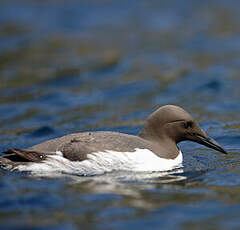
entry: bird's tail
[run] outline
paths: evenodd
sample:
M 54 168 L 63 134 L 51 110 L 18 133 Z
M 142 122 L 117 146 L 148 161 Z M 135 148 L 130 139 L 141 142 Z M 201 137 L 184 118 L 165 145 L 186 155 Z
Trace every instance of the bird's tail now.
M 47 153 L 34 150 L 15 149 L 9 149 L 3 152 L 5 155 L 0 156 L 0 167 L 5 168 L 13 168 L 19 165 L 23 165 L 29 162 L 34 162 L 38 163 L 46 159 L 47 155 L 51 154 L 55 154 L 51 152 Z

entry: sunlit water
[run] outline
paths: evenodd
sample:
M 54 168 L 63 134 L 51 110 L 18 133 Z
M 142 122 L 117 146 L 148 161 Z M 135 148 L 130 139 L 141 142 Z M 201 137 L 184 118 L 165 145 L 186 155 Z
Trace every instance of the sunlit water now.
M 0 170 L 0 229 L 110 229 L 240 229 L 240 153 L 239 149 L 240 135 L 240 41 L 239 30 L 240 26 L 239 1 L 150 1 L 98 0 L 74 1 L 1 0 L 0 8 L 0 149 L 4 150 L 11 147 L 24 148 L 48 139 L 83 130 L 110 130 L 133 134 L 138 134 L 144 119 L 159 106 L 168 103 L 180 105 L 190 112 L 207 132 L 230 152 L 227 156 L 199 145 L 188 142 L 179 144 L 184 156 L 183 168 L 163 173 L 145 173 L 113 172 L 98 176 L 85 177 L 77 175 L 64 175 L 55 177 L 44 178 Z

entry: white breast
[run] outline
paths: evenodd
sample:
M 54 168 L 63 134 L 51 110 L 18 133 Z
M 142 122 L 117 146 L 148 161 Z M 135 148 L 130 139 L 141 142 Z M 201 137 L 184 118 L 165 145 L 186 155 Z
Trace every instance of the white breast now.
M 34 174 L 41 174 L 48 175 L 52 173 L 59 173 L 79 175 L 95 175 L 113 171 L 113 170 L 136 171 L 165 171 L 174 169 L 182 166 L 182 159 L 183 161 L 181 150 L 175 159 L 167 159 L 161 158 L 156 155 L 148 149 L 135 149 L 135 152 L 123 152 L 109 151 L 99 152 L 93 153 L 88 155 L 88 159 L 83 161 L 71 161 L 63 157 L 62 153 L 58 151 L 56 155 L 49 155 L 47 159 L 40 163 L 30 163 L 26 165 L 18 166 L 14 169 L 22 171 L 28 171 Z

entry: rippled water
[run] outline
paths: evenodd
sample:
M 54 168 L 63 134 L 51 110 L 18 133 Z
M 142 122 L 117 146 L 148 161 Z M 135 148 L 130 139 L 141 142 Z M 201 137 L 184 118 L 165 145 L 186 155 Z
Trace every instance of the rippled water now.
M 32 178 L 25 174 L 0 171 L 0 221 L 1 229 L 175 229 L 240 229 L 240 155 L 239 151 L 240 129 L 240 45 L 240 2 L 236 0 L 190 1 L 152 1 L 98 0 L 67 1 L 1 0 L 0 8 L 0 149 L 4 150 L 10 147 L 28 147 L 50 138 L 84 130 L 111 130 L 134 134 L 140 131 L 144 118 L 161 105 L 169 103 L 180 105 L 190 112 L 207 132 L 230 152 L 226 156 L 202 146 L 188 142 L 180 144 L 184 157 L 184 168 L 170 174 L 156 173 L 152 174 L 116 172 L 94 177 L 82 177 L 76 176 L 60 178 Z

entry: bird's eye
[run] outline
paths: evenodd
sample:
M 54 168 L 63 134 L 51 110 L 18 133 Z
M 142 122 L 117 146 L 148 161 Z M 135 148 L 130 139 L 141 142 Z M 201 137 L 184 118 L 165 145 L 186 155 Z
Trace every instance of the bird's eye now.
M 186 122 L 184 122 L 184 127 L 187 129 L 192 127 L 193 123 L 190 121 Z

